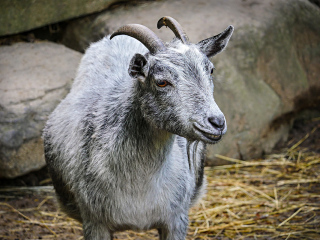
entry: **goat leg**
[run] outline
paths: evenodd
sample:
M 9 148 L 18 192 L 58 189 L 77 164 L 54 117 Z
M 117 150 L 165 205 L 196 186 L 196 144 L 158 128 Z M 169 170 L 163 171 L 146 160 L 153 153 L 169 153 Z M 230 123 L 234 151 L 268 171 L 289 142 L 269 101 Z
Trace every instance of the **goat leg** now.
M 93 222 L 84 222 L 83 225 L 84 240 L 112 240 L 113 238 L 113 234 L 107 229 L 106 229 L 105 225 Z
M 159 235 L 159 239 L 162 240 L 185 240 L 187 232 L 188 224 L 188 214 L 181 214 L 183 215 L 179 216 L 168 225 L 166 227 L 158 229 Z

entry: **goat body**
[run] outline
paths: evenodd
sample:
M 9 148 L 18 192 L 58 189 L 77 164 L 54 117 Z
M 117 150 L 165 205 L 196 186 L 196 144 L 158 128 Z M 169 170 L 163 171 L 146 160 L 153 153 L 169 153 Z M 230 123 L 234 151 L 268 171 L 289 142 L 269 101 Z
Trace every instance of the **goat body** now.
M 217 142 L 226 131 L 225 118 L 213 99 L 213 84 L 210 73 L 214 66 L 207 58 L 219 52 L 226 46 L 234 28 L 229 28 L 221 34 L 196 44 L 186 44 L 178 38 L 164 45 L 161 51 L 157 51 L 136 37 L 118 36 L 111 40 L 108 36 L 90 46 L 82 59 L 71 91 L 50 116 L 44 130 L 45 155 L 49 171 L 62 209 L 71 217 L 83 223 L 85 239 L 112 239 L 113 232 L 127 230 L 146 230 L 154 228 L 159 229 L 160 239 L 184 239 L 187 231 L 189 209 L 204 192 L 205 186 L 203 171 L 205 144 Z M 209 53 L 210 44 L 217 49 Z

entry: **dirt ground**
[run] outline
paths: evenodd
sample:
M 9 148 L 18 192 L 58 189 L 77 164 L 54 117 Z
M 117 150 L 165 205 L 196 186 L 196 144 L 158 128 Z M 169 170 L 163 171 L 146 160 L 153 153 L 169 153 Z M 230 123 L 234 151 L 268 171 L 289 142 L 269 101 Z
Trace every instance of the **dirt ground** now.
M 286 166 L 282 167 L 277 159 L 274 165 L 268 156 L 242 169 L 241 165 L 247 165 L 240 159 L 237 168 L 220 166 L 221 170 L 213 168 L 205 168 L 208 176 L 208 195 L 204 201 L 190 212 L 190 229 L 187 239 L 320 239 L 320 136 L 320 118 L 310 121 L 302 121 L 295 123 L 290 135 L 288 142 L 278 146 L 274 151 L 277 156 L 286 149 L 295 148 L 299 149 L 293 155 L 298 157 L 288 157 L 281 155 L 286 161 Z M 39 171 L 31 173 L 13 180 L 0 179 L 0 239 L 83 239 L 81 225 L 66 217 L 57 207 L 51 182 L 45 167 Z M 154 230 L 147 233 L 137 233 L 127 232 L 116 235 L 116 239 L 157 239 L 157 234 Z M 239 205 L 243 192 L 252 196 L 249 201 L 260 199 L 258 203 L 250 208 L 248 204 L 238 208 L 234 205 Z M 237 193 L 233 202 L 227 202 L 231 199 L 227 192 L 235 191 L 235 185 L 229 181 L 240 183 L 236 187 L 239 191 L 240 185 L 242 193 Z M 283 199 L 282 203 L 276 209 L 268 210 L 272 199 Z M 303 184 L 298 183 L 292 186 L 298 173 L 301 179 L 305 176 L 310 176 Z M 277 186 L 278 192 L 273 195 L 268 190 L 269 186 Z M 251 214 L 254 218 L 242 218 L 246 212 L 250 212 L 253 208 L 257 208 Z M 281 188 L 284 184 L 291 184 L 289 189 Z M 225 208 L 225 210 L 212 215 L 215 210 Z M 297 163 L 304 164 L 305 168 L 297 168 Z M 222 188 L 229 185 L 233 188 L 227 189 Z M 251 230 L 258 227 L 264 228 L 260 230 Z M 269 172 L 277 175 L 268 175 L 264 172 Z M 273 168 L 266 168 L 267 165 L 273 165 Z M 270 176 L 276 176 L 271 181 Z M 246 177 L 250 180 L 242 180 Z

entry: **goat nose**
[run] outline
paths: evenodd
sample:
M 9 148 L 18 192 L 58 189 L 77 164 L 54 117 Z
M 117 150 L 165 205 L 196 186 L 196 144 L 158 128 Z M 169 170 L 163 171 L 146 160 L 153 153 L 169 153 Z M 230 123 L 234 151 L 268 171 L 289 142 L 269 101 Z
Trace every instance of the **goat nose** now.
M 222 131 L 224 129 L 225 125 L 225 121 L 223 117 L 209 117 L 208 120 L 212 125 L 214 127 L 217 129 Z

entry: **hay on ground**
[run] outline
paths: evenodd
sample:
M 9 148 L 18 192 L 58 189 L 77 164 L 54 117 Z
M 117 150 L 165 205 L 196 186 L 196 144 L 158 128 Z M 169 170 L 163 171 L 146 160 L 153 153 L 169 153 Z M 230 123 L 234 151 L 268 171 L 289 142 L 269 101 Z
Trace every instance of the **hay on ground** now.
M 222 156 L 216 156 L 227 161 L 231 164 L 209 168 L 205 168 L 208 182 L 208 193 L 198 206 L 191 209 L 189 230 L 187 239 L 320 239 L 320 154 L 310 152 L 306 149 L 300 148 L 300 144 L 309 136 L 305 137 L 281 154 L 274 154 L 262 159 L 247 161 L 243 161 Z M 39 235 L 43 239 L 83 239 L 81 225 L 61 213 L 55 206 L 52 187 L 36 187 L 38 188 L 1 189 L 0 216 L 0 239 L 39 239 Z M 146 233 L 136 233 L 128 231 L 116 234 L 116 239 L 157 239 L 157 231 L 150 231 Z M 17 203 L 17 198 L 23 202 L 29 198 L 32 203 L 23 205 Z

